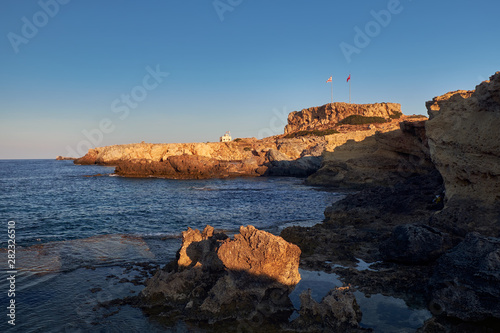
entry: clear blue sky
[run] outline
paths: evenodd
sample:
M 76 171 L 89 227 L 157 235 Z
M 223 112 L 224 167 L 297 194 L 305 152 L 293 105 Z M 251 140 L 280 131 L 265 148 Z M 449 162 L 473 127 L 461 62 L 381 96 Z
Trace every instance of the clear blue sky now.
M 330 101 L 330 84 L 324 82 L 333 74 L 334 101 L 349 101 L 347 75 L 352 74 L 352 101 L 356 103 L 391 102 L 401 103 L 404 114 L 426 114 L 425 101 L 452 90 L 471 89 L 500 69 L 500 26 L 498 19 L 500 4 L 497 0 L 477 1 L 386 0 L 356 1 L 243 0 L 149 1 L 45 0 L 37 1 L 2 0 L 0 14 L 0 158 L 48 158 L 82 152 L 92 140 L 99 146 L 138 142 L 196 142 L 215 141 L 228 129 L 234 137 L 250 137 L 282 133 L 285 122 L 283 114 L 308 107 L 322 105 Z M 347 58 L 340 46 L 350 45 Z M 360 29 L 370 40 L 357 36 Z M 371 11 L 380 14 L 378 24 Z M 149 72 L 160 71 L 155 78 Z

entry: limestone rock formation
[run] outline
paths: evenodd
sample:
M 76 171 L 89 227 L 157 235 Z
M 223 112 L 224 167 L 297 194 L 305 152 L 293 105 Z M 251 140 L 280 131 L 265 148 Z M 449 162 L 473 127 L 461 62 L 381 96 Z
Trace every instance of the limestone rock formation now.
M 373 117 L 380 117 L 388 119 L 392 117 L 397 117 L 401 115 L 401 105 L 396 103 L 355 104 L 342 103 L 338 102 L 292 112 L 288 115 L 288 123 L 285 128 L 285 134 L 307 130 L 328 128 L 333 126 L 341 120 L 352 115 L 359 115 Z
M 441 108 L 443 106 L 449 102 L 450 98 L 454 96 L 454 95 L 458 95 L 466 99 L 470 97 L 475 91 L 460 90 L 456 90 L 458 91 L 449 92 L 445 94 L 440 96 L 434 97 L 432 101 L 427 101 L 426 106 L 429 115 L 429 119 L 433 119 L 437 115 L 438 115 Z
M 500 238 L 485 237 L 475 233 L 467 234 L 465 240 L 448 253 L 442 256 L 439 260 L 433 276 L 430 281 L 430 286 L 432 297 L 431 310 L 436 315 L 444 314 L 467 321 L 479 321 L 492 318 L 500 319 Z
M 254 276 L 274 280 L 286 286 L 295 286 L 300 280 L 300 275 L 298 271 L 298 267 L 301 250 L 296 245 L 286 242 L 283 238 L 276 236 L 264 231 L 258 230 L 252 226 L 242 227 L 240 229 L 240 234 L 234 235 L 234 240 L 226 241 L 218 248 L 217 255 L 227 269 L 234 271 L 243 271 Z
M 222 161 L 243 160 L 252 156 L 255 141 L 251 139 L 246 139 L 245 141 L 224 143 L 219 142 L 199 143 L 183 143 L 161 144 L 142 143 L 136 144 L 115 145 L 90 149 L 85 156 L 75 161 L 76 164 L 93 164 L 114 165 L 118 162 L 122 161 L 145 160 L 156 162 L 161 162 L 172 156 L 191 155 L 211 158 Z
M 330 152 L 324 152 L 321 168 L 314 174 L 308 178 L 307 182 L 312 185 L 335 186 L 345 186 L 349 187 L 371 185 L 392 185 L 412 176 L 425 174 L 435 169 L 431 161 L 425 133 L 425 121 L 419 120 L 408 120 L 397 124 L 399 128 L 384 133 L 379 132 L 359 142 L 349 141 Z
M 56 160 L 74 160 L 77 158 L 70 157 L 58 156 L 57 155 Z
M 192 179 L 221 178 L 243 176 L 259 176 L 265 172 L 267 168 L 262 169 L 258 163 L 257 159 L 249 159 L 242 161 L 222 161 L 208 157 L 196 155 L 175 155 L 167 158 L 163 161 L 152 161 L 143 159 L 139 160 L 119 161 L 115 162 L 116 168 L 115 173 L 119 175 L 131 177 L 145 177 L 150 176 L 174 179 Z
M 316 172 L 320 168 L 322 159 L 321 156 L 306 156 L 293 160 L 287 159 L 284 154 L 280 154 L 277 150 L 271 149 L 268 153 L 267 159 L 270 161 L 266 164 L 268 168 L 265 173 L 266 176 L 281 176 L 302 177 L 306 177 Z
M 477 86 L 475 91 L 460 91 L 451 93 L 438 97 L 427 103 L 428 112 L 431 118 L 426 124 L 426 129 L 432 160 L 443 177 L 446 190 L 446 205 L 444 211 L 435 216 L 434 225 L 443 227 L 456 234 L 463 236 L 467 233 L 474 230 L 489 235 L 500 236 L 500 75 L 499 71 L 489 79 Z
M 189 229 L 183 233 L 183 243 L 178 255 L 178 260 L 168 265 L 147 282 L 146 288 L 141 292 L 141 305 L 145 311 L 150 313 L 167 312 L 179 319 L 204 321 L 211 323 L 227 320 L 246 321 L 258 316 L 271 321 L 281 318 L 285 321 L 294 309 L 287 295 L 300 280 L 298 269 L 300 250 L 297 246 L 289 243 L 278 237 L 250 226 L 240 228 L 240 234 L 235 235 L 234 239 L 230 239 L 222 233 L 214 233 L 213 227 L 207 226 L 203 232 Z
M 337 146 L 345 144 L 349 140 L 361 141 L 367 137 L 372 136 L 378 131 L 386 132 L 400 125 L 398 121 L 368 126 L 346 126 L 339 128 L 340 133 L 328 135 L 307 135 L 294 138 L 287 138 L 280 136 L 261 139 L 237 139 L 231 142 L 222 143 L 152 144 L 146 143 L 108 146 L 90 149 L 86 155 L 76 160 L 74 164 L 95 164 L 116 166 L 116 173 L 123 176 L 134 177 L 158 177 L 180 179 L 220 178 L 242 176 L 258 176 L 262 175 L 306 177 L 317 171 L 321 164 L 323 152 L 334 150 Z

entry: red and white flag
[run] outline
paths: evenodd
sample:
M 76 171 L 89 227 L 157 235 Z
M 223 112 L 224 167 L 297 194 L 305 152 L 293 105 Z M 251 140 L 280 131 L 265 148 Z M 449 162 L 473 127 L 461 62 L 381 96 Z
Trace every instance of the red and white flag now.
M 326 82 L 326 83 L 331 82 L 332 82 L 332 76 L 330 76 L 330 77 Z
M 349 75 L 346 82 L 349 82 L 350 78 L 351 80 L 351 76 L 349 73 Z

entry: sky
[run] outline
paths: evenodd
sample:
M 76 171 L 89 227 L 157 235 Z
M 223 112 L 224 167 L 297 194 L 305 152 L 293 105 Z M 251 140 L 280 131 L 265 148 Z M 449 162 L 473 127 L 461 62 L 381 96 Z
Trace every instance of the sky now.
M 189 1 L 45 0 L 2 0 L 0 14 L 0 159 L 74 157 L 83 156 L 91 147 L 142 142 L 165 143 L 218 141 L 219 136 L 230 130 L 233 137 L 261 137 L 283 133 L 288 113 L 331 102 L 331 85 L 325 81 L 333 75 L 333 98 L 335 102 L 349 102 L 349 85 L 346 80 L 351 73 L 351 101 L 355 103 L 400 102 L 404 114 L 426 114 L 425 102 L 436 96 L 459 89 L 470 90 L 500 69 L 500 26 L 498 22 L 500 3 L 496 0 L 473 1 L 387 0 L 353 1 L 312 0 L 193 0 Z

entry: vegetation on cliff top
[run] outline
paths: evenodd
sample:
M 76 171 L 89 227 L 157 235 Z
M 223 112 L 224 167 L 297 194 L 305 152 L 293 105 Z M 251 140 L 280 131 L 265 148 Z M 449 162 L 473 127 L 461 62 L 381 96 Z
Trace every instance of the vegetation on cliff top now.
M 392 119 L 400 119 L 403 114 L 402 112 L 392 112 L 394 113 L 389 116 Z
M 305 136 L 324 136 L 339 133 L 337 130 L 333 129 L 328 129 L 326 130 L 308 130 L 291 133 L 285 136 L 284 138 L 295 138 Z
M 382 123 L 386 123 L 388 120 L 382 117 L 371 117 L 359 115 L 352 115 L 343 119 L 336 124 L 339 125 L 361 125 L 365 124 Z

